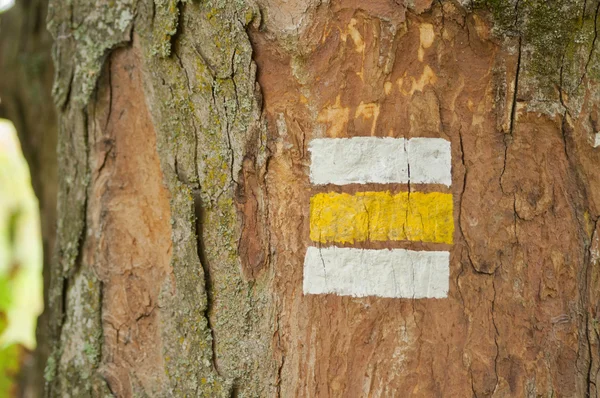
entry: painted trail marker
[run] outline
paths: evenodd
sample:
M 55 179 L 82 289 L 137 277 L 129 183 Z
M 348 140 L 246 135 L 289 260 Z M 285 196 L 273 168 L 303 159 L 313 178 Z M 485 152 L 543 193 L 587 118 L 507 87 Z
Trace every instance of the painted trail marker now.
M 303 288 L 305 294 L 325 294 L 329 293 L 359 297 L 370 296 L 424 298 L 443 298 L 447 296 L 449 280 L 449 251 L 412 251 L 403 249 L 381 250 L 329 247 L 325 248 L 309 247 L 307 251 L 304 270 L 305 274 Z
M 450 143 L 446 140 L 439 138 L 413 138 L 409 139 L 385 137 L 355 137 L 351 138 L 334 138 L 314 139 L 308 144 L 311 155 L 310 180 L 315 185 L 333 184 L 340 185 L 355 183 L 397 183 L 436 184 L 451 185 L 451 162 Z
M 305 258 L 303 288 L 304 294 L 325 294 L 348 295 L 357 297 L 372 296 L 399 298 L 446 298 L 449 286 L 449 252 L 445 250 L 368 249 L 355 247 L 339 247 L 365 242 L 389 242 L 400 241 L 425 242 L 433 244 L 452 244 L 454 229 L 452 193 L 408 191 L 393 194 L 383 189 L 351 193 L 326 192 L 313 195 L 310 202 L 310 239 L 315 245 L 308 248 Z M 450 142 L 440 138 L 403 138 L 356 137 L 348 138 L 315 139 L 308 145 L 311 155 L 310 178 L 313 185 L 384 184 L 439 184 L 447 187 L 451 186 L 451 159 Z
M 370 241 L 416 241 L 451 244 L 453 240 L 453 210 L 452 195 L 447 193 L 402 192 L 395 194 L 385 191 L 359 192 L 353 195 L 342 193 L 318 193 L 311 198 L 310 215 L 310 236 L 312 241 L 323 243 L 350 243 Z

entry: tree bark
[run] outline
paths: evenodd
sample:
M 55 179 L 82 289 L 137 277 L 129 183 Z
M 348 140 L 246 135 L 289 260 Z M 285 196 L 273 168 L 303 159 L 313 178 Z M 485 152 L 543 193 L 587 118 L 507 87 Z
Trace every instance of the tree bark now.
M 56 71 L 53 93 L 58 113 L 58 212 L 57 237 L 48 293 L 50 357 L 45 368 L 46 396 L 382 396 L 597 396 L 599 363 L 599 306 L 600 126 L 600 2 L 587 0 L 549 1 L 307 0 L 293 2 L 130 0 L 70 3 L 52 0 L 47 14 Z M 321 250 L 336 245 L 344 249 L 449 253 L 447 291 L 434 298 L 341 294 L 333 288 L 326 294 L 313 294 L 306 268 L 311 247 Z M 415 180 L 419 170 L 408 155 L 408 182 L 318 185 L 311 177 L 316 139 L 388 136 L 390 144 L 438 138 L 449 144 L 451 180 L 446 184 Z M 331 241 L 316 235 L 311 211 L 319 194 L 359 197 L 366 191 L 409 193 L 403 239 L 376 239 L 369 224 L 366 238 L 340 239 L 341 219 L 331 221 L 336 229 Z M 411 204 L 424 192 L 451 196 L 450 239 L 411 238 L 406 230 Z M 359 167 L 380 160 L 365 154 L 360 160 L 334 157 Z M 351 217 L 346 222 L 358 231 L 360 219 Z M 411 264 L 414 273 L 426 264 Z M 389 282 L 384 275 L 375 289 Z M 327 264 L 321 256 L 327 285 Z

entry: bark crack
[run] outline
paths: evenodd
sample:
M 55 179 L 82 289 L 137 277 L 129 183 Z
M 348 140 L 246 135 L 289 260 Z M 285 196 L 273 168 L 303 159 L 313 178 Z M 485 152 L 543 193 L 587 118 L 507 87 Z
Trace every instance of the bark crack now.
M 194 151 L 193 156 L 194 172 L 195 184 L 199 184 L 200 177 L 197 165 L 198 165 L 198 129 L 196 123 L 196 118 L 194 115 L 190 115 L 191 122 L 194 132 Z M 178 53 L 176 48 L 174 46 L 173 50 L 173 54 L 178 61 L 180 67 L 184 74 L 187 84 L 188 92 L 188 96 L 191 96 L 194 92 L 194 90 L 189 77 L 188 72 L 183 63 Z
M 581 85 L 587 74 L 589 65 L 593 57 L 595 49 L 598 36 L 598 18 L 600 10 L 600 3 L 599 1 L 595 11 L 594 18 L 594 36 L 591 45 L 590 51 L 585 65 L 584 70 L 577 87 Z M 585 7 L 584 12 L 585 14 Z M 583 17 L 582 20 L 583 22 Z
M 319 243 L 318 248 L 318 250 L 320 258 L 322 264 L 326 290 L 329 291 L 328 283 L 327 279 L 327 275 L 326 266 L 323 255 L 322 254 L 322 247 L 321 243 Z
M 509 126 L 509 132 L 504 134 L 504 147 L 505 145 L 503 166 L 500 177 L 500 188 L 504 195 L 505 193 L 502 181 L 506 171 L 508 151 L 509 145 L 512 141 L 514 137 L 514 131 L 516 118 L 518 95 L 518 89 L 522 57 L 522 37 L 519 35 L 518 53 L 513 90 L 513 96 L 510 115 Z
M 225 112 L 225 129 L 227 140 L 228 149 L 230 153 L 230 165 L 229 169 L 231 182 L 236 186 L 238 185 L 238 181 L 234 178 L 235 160 L 235 153 L 232 144 L 230 128 L 230 123 L 229 116 L 227 110 L 227 104 L 225 98 L 223 101 L 223 105 Z
M 211 361 L 213 368 L 218 376 L 221 376 L 217 365 L 216 350 L 216 341 L 213 327 L 210 315 L 213 308 L 213 292 L 214 292 L 210 269 L 204 250 L 203 239 L 203 226 L 202 222 L 203 218 L 203 211 L 200 190 L 192 190 L 192 194 L 194 201 L 194 212 L 196 220 L 196 235 L 197 239 L 196 243 L 196 247 L 198 259 L 203 270 L 204 278 L 204 283 L 206 295 L 206 306 L 203 313 L 207 323 L 207 328 L 211 337 Z
M 407 223 L 409 218 L 410 200 L 411 188 L 411 172 L 410 167 L 409 156 L 407 147 L 408 139 L 404 138 L 404 150 L 407 161 L 407 184 L 408 188 L 407 197 L 407 203 L 405 215 L 405 221 L 402 227 L 404 232 L 404 236 L 407 240 L 409 238 L 408 233 L 407 227 Z
M 467 183 L 468 169 L 465 162 L 465 155 L 463 141 L 462 128 L 463 127 L 459 126 L 459 143 L 461 151 L 461 160 L 463 167 L 464 171 L 463 180 L 463 184 L 460 195 L 459 194 L 460 201 L 458 219 L 458 224 L 461 235 L 465 243 L 468 261 L 471 266 L 476 273 L 483 273 L 475 267 L 470 250 L 470 246 L 466 237 L 463 227 L 462 222 L 463 202 L 464 196 L 466 189 Z
M 588 354 L 588 363 L 586 379 L 587 383 L 587 396 L 592 397 L 592 385 L 596 387 L 595 381 L 592 380 L 592 374 L 594 361 L 593 360 L 592 343 L 590 333 L 590 328 L 594 327 L 593 322 L 590 325 L 589 290 L 589 275 L 593 257 L 592 249 L 598 225 L 598 218 L 593 219 L 593 231 L 587 248 L 585 261 L 586 265 L 585 270 L 585 307 L 585 313 L 586 335 Z M 598 337 L 598 332 L 596 329 L 596 334 Z
M 281 337 L 280 332 L 280 321 L 279 310 L 276 313 L 276 322 L 275 320 L 276 327 L 274 333 L 277 337 L 277 342 L 278 348 L 282 351 L 281 355 L 281 359 L 277 369 L 276 390 L 276 397 L 281 397 L 281 390 L 282 372 L 285 362 L 285 356 L 283 353 Z
M 498 362 L 499 358 L 500 348 L 498 341 L 499 334 L 499 330 L 496 322 L 495 315 L 496 307 L 495 309 L 496 302 L 496 298 L 497 292 L 495 282 L 495 271 L 493 279 L 492 277 L 493 296 L 491 304 L 491 317 L 495 332 L 494 337 L 494 341 L 496 348 L 496 354 L 494 360 L 494 370 L 495 374 L 496 382 L 494 389 L 495 392 L 499 384 L 498 367 Z
M 471 258 L 470 249 L 463 230 L 462 225 L 462 209 L 464 194 L 466 189 L 467 179 L 467 175 L 468 171 L 466 166 L 462 132 L 462 127 L 463 126 L 459 125 L 459 144 L 461 152 L 461 162 L 463 166 L 464 171 L 463 180 L 463 184 L 460 195 L 459 194 L 460 201 L 458 219 L 458 224 L 461 235 L 465 243 L 465 250 L 467 253 L 467 259 L 473 268 L 474 269 L 473 263 Z M 462 307 L 464 312 L 465 307 L 464 302 L 464 297 L 461 289 L 460 282 L 460 278 L 464 272 L 464 264 L 461 260 L 461 268 L 456 278 L 456 283 L 458 291 L 460 296 Z
M 564 54 L 561 60 L 561 66 L 559 76 L 559 98 L 560 102 L 564 109 L 561 125 L 561 135 L 563 143 L 564 152 L 567 160 L 571 165 L 571 160 L 568 152 L 567 139 L 566 129 L 567 117 L 570 116 L 569 108 L 568 107 L 564 100 L 563 84 L 564 62 Z

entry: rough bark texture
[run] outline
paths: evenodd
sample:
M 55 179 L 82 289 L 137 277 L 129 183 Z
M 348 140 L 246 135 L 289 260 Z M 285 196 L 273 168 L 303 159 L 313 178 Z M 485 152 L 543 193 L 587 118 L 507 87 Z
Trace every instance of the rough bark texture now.
M 599 283 L 600 149 L 595 146 L 600 124 L 599 1 L 390 1 L 223 1 L 131 0 L 50 2 L 48 26 L 54 38 L 55 81 L 54 98 L 59 111 L 59 173 L 57 245 L 48 299 L 52 353 L 46 367 L 46 395 L 191 396 L 596 396 L 599 370 Z M 303 258 L 310 241 L 308 212 L 310 195 L 308 142 L 313 138 L 354 136 L 441 137 L 451 141 L 455 232 L 450 265 L 449 298 L 424 300 L 346 297 L 302 294 Z

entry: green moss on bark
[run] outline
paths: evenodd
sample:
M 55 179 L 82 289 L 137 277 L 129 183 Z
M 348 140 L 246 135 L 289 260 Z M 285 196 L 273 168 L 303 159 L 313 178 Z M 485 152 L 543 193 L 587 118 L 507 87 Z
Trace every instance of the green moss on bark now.
M 53 55 L 56 67 L 56 73 L 53 94 L 58 107 L 63 107 L 70 98 L 72 102 L 80 107 L 86 105 L 90 95 L 94 89 L 105 57 L 109 51 L 117 46 L 130 40 L 130 34 L 137 4 L 137 0 L 101 1 L 96 2 L 51 0 L 49 4 L 48 19 L 48 28 L 55 40 Z
M 570 102 L 574 112 L 581 105 L 579 100 L 584 88 L 581 84 L 586 77 L 596 79 L 600 78 L 600 68 L 597 47 L 599 2 L 580 0 L 552 1 L 541 0 L 478 0 L 474 2 L 475 9 L 487 9 L 494 19 L 497 36 L 504 39 L 519 38 L 523 55 L 521 67 L 525 86 L 529 85 L 530 89 L 525 88 L 524 92 L 539 92 L 535 98 L 527 98 L 534 102 L 555 101 Z
M 79 269 L 79 259 L 85 224 L 87 186 L 89 181 L 86 107 L 89 102 L 105 57 L 111 49 L 129 41 L 134 18 L 146 69 L 147 101 L 157 129 L 157 146 L 166 183 L 171 195 L 172 257 L 173 276 L 162 286 L 159 301 L 165 372 L 169 381 L 163 392 L 177 396 L 230 396 L 238 384 L 249 396 L 265 396 L 268 387 L 252 380 L 257 377 L 253 368 L 269 366 L 269 349 L 255 343 L 270 325 L 261 317 L 254 319 L 250 314 L 259 312 L 266 284 L 246 282 L 241 275 L 237 248 L 240 226 L 234 200 L 238 175 L 248 147 L 266 149 L 252 142 L 258 138 L 254 131 L 261 112 L 251 47 L 244 27 L 256 19 L 257 7 L 242 1 L 187 2 L 175 0 L 140 1 L 120 0 L 107 10 L 107 3 L 64 4 L 56 0 L 52 5 L 48 26 L 56 39 L 55 60 L 58 71 L 55 84 L 55 101 L 62 111 L 59 157 L 62 178 L 59 196 L 58 252 L 49 302 L 55 307 L 54 323 L 55 348 L 46 372 L 50 395 L 73 391 L 102 395 L 108 391 L 100 376 L 102 337 L 93 332 L 102 329 L 100 284 L 83 268 Z
M 171 42 L 173 37 L 177 32 L 178 23 L 180 14 L 179 8 L 180 0 L 154 0 L 154 7 L 155 17 L 153 23 L 152 33 L 153 39 L 153 46 L 152 50 L 153 54 L 163 57 L 168 57 L 171 53 Z
M 85 269 L 78 270 L 85 223 L 87 192 L 89 181 L 87 132 L 88 126 L 87 107 L 106 56 L 111 49 L 129 40 L 137 4 L 136 0 L 122 0 L 114 2 L 89 2 L 81 1 L 65 2 L 56 0 L 49 3 L 48 28 L 55 40 L 53 55 L 56 71 L 53 92 L 55 102 L 59 110 L 59 128 L 58 165 L 60 177 L 58 195 L 58 222 L 54 264 L 51 271 L 48 299 L 50 328 L 53 350 L 46 368 L 47 395 L 108 393 L 108 389 L 97 372 L 102 344 L 100 315 L 101 301 L 99 282 Z M 82 282 L 82 277 L 94 292 L 82 288 L 72 290 Z M 75 344 L 78 348 L 66 349 L 70 344 Z
M 259 138 L 250 130 L 260 118 L 260 105 L 255 82 L 256 69 L 252 59 L 252 50 L 244 27 L 255 19 L 256 8 L 243 2 L 223 2 L 209 1 L 203 3 L 187 2 L 180 7 L 178 34 L 171 44 L 171 55 L 167 57 L 152 50 L 144 52 L 147 66 L 150 97 L 148 102 L 157 127 L 158 149 L 168 188 L 172 193 L 171 204 L 174 249 L 172 262 L 176 294 L 167 285 L 161 295 L 161 308 L 172 310 L 163 332 L 165 371 L 178 394 L 204 396 L 227 396 L 238 386 L 251 396 L 265 396 L 264 386 L 251 380 L 257 375 L 251 370 L 259 363 L 269 366 L 269 349 L 255 344 L 259 339 L 259 320 L 252 318 L 249 313 L 261 313 L 257 303 L 265 287 L 243 280 L 237 250 L 240 228 L 234 197 L 242 161 L 252 140 Z M 141 32 L 144 48 L 155 39 L 154 32 Z

